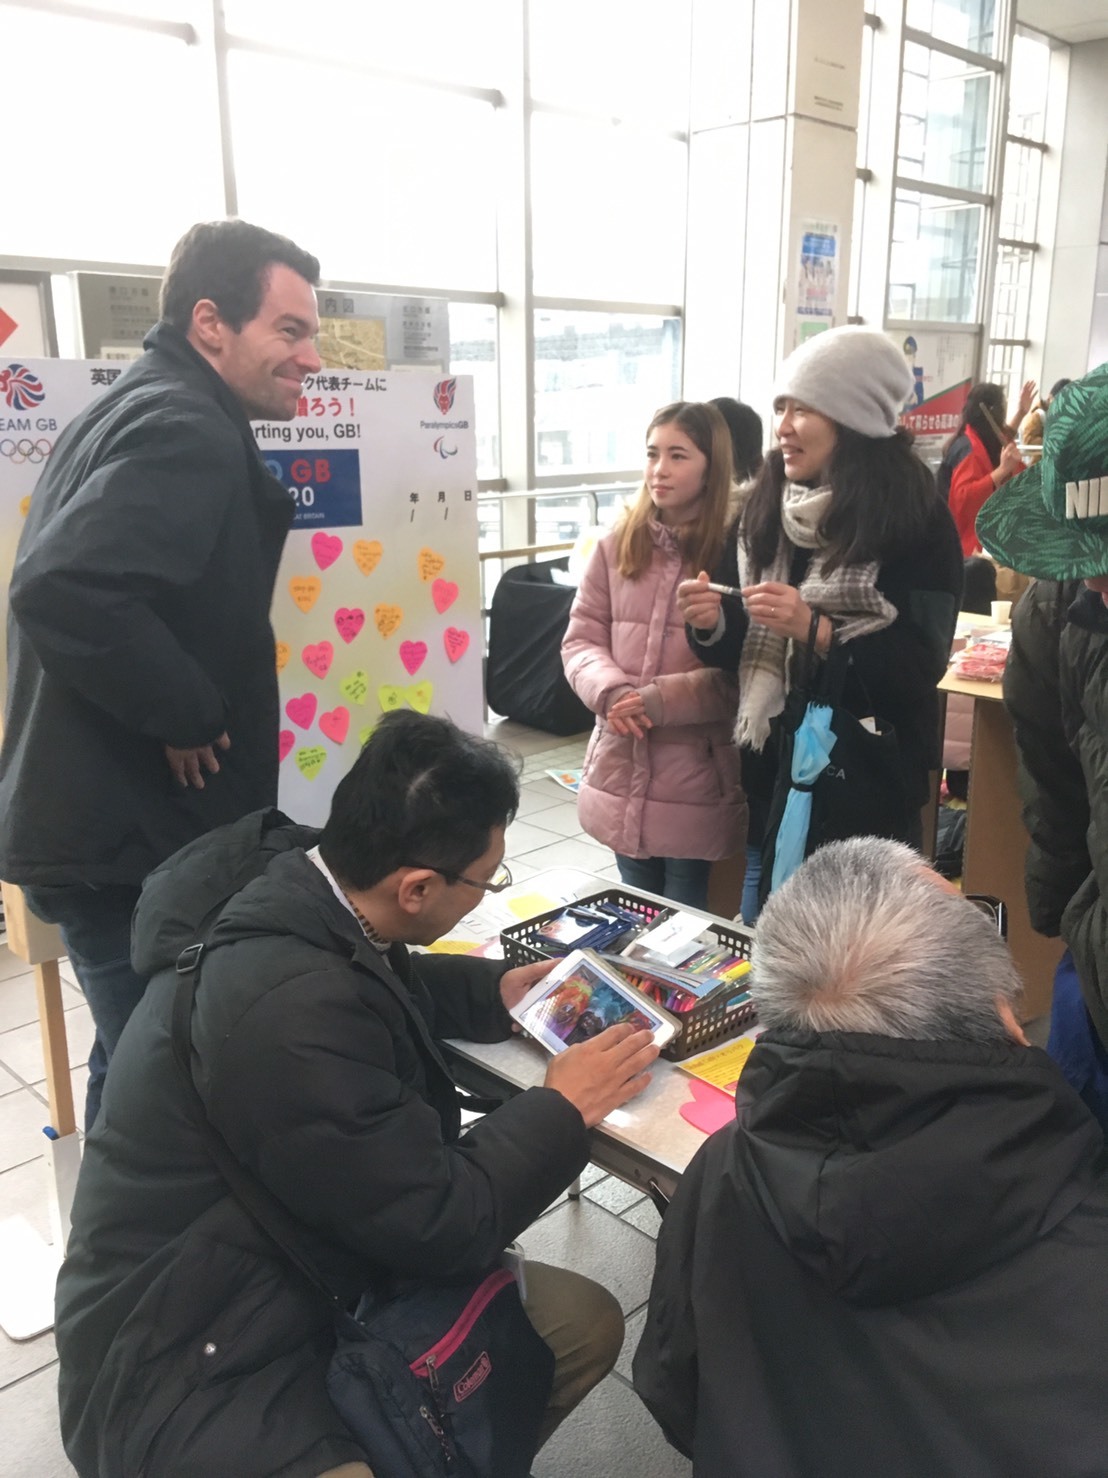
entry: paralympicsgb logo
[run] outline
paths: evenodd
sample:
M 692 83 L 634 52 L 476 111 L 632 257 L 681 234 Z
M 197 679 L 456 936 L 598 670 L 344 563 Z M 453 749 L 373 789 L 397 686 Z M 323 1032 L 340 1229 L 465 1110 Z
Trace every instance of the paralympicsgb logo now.
M 45 398 L 45 390 L 41 380 L 22 364 L 11 363 L 4 369 L 0 371 L 0 390 L 8 408 L 20 411 L 29 410 L 41 404 Z
M 436 383 L 433 393 L 434 402 L 440 414 L 444 415 L 449 412 L 453 405 L 457 383 L 456 378 L 450 378 Z

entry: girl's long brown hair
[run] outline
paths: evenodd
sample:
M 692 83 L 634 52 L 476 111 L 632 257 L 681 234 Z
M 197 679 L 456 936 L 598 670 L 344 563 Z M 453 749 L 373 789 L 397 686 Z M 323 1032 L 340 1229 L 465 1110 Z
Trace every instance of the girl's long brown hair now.
M 674 422 L 707 459 L 705 490 L 695 519 L 676 528 L 683 564 L 690 573 L 713 569 L 721 555 L 732 479 L 732 453 L 730 433 L 721 412 L 709 403 L 677 402 L 658 410 L 646 431 L 647 442 L 654 429 Z M 644 574 L 652 563 L 654 544 L 648 527 L 655 510 L 645 478 L 637 500 L 627 512 L 618 530 L 617 565 L 621 577 L 635 579 Z

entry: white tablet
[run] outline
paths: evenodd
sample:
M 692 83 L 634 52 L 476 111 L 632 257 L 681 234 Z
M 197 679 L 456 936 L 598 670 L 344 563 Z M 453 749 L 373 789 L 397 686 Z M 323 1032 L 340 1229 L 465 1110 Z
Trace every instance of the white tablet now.
M 592 1038 L 610 1026 L 626 1022 L 638 1028 L 652 1031 L 657 1046 L 665 1046 L 677 1032 L 677 1022 L 603 963 L 592 951 L 576 951 L 567 955 L 510 1012 L 523 1028 L 552 1053 L 559 1053 L 567 1047 Z

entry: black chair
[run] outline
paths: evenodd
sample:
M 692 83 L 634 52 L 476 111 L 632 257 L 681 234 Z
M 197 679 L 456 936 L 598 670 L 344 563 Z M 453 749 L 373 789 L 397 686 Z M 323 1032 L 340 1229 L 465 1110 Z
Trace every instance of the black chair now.
M 552 570 L 568 568 L 568 558 L 521 565 L 505 571 L 496 587 L 491 604 L 485 691 L 489 707 L 502 716 L 561 737 L 591 729 L 594 716 L 575 694 L 564 676 L 560 650 L 576 588 L 553 583 Z

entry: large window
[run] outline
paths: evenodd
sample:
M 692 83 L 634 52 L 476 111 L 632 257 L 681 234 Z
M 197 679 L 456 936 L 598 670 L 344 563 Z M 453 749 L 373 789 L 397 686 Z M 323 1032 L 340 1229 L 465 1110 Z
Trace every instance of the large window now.
M 1040 202 L 1043 173 L 1050 71 L 1050 43 L 1039 34 L 1018 32 L 1014 39 L 1009 79 L 1009 101 L 1003 186 L 998 208 L 998 243 L 986 370 L 987 378 L 1003 385 L 1012 400 L 1027 374 L 1027 353 L 1031 345 L 1031 308 L 1036 257 L 1039 247 Z
M 969 51 L 992 55 L 995 50 L 995 22 L 996 0 L 908 0 L 906 11 L 906 22 L 909 27 L 932 36 L 937 40 Z
M 888 299 L 889 317 L 898 320 L 972 322 L 975 316 L 983 210 L 981 205 L 899 189 L 894 212 Z
M 535 315 L 535 452 L 537 473 L 571 471 L 585 477 L 596 472 L 635 471 L 643 466 L 645 428 L 657 408 L 679 397 L 679 323 L 678 319 L 569 310 L 538 310 Z
M 910 42 L 905 45 L 897 170 L 901 176 L 966 190 L 981 191 L 985 183 L 992 74 L 957 57 Z
M 0 11 L 5 125 L 3 251 L 23 258 L 68 255 L 90 261 L 163 262 L 173 241 L 194 221 L 223 213 L 215 106 L 202 113 L 194 103 L 204 81 L 200 57 L 187 40 L 188 26 L 162 31 L 12 7 Z M 171 6 L 137 2 L 128 8 L 158 17 Z
M 6 152 L 8 194 L 26 203 L 6 220 L 0 265 L 34 264 L 59 274 L 78 268 L 158 269 L 183 230 L 195 220 L 235 213 L 292 236 L 320 258 L 325 283 L 347 289 L 435 296 L 449 300 L 450 372 L 474 377 L 482 550 L 520 546 L 595 516 L 611 519 L 622 490 L 641 474 L 643 430 L 655 408 L 679 395 L 684 285 L 692 0 L 432 0 L 414 6 L 366 4 L 364 0 L 316 0 L 309 10 L 272 0 L 101 0 L 49 10 L 23 0 L 2 4 L 6 105 L 33 144 Z M 71 303 L 59 289 L 59 337 L 72 346 Z M 126 123 L 138 98 L 142 122 Z
M 537 294 L 679 303 L 683 294 L 687 152 L 686 143 L 629 125 L 537 113 L 532 124 L 531 161 L 534 279 Z

